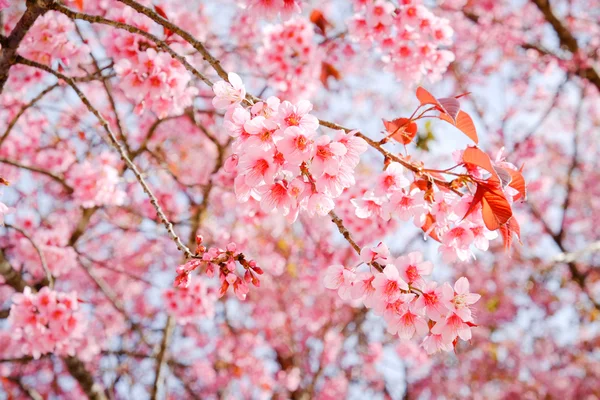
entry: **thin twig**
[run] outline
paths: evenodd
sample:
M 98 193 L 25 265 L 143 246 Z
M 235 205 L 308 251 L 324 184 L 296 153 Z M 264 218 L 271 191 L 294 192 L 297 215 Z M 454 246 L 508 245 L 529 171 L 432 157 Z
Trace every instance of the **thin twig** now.
M 76 93 L 80 99 L 92 114 L 94 114 L 104 129 L 108 136 L 109 142 L 120 154 L 121 158 L 132 171 L 140 184 L 143 190 L 149 198 L 159 217 L 165 227 L 171 238 L 176 244 L 178 249 L 184 253 L 188 259 L 194 256 L 186 245 L 184 245 L 178 235 L 175 233 L 173 225 L 163 211 L 156 197 L 135 164 L 131 161 L 122 145 L 120 144 L 107 121 L 82 92 L 72 79 L 44 65 L 28 59 L 18 56 L 17 62 L 24 65 L 43 70 L 66 82 Z
M 53 9 L 60 12 L 73 19 L 78 19 L 93 23 L 105 24 L 116 28 L 125 30 L 131 33 L 138 34 L 154 42 L 157 46 L 159 48 L 169 53 L 174 58 L 178 60 L 187 70 L 191 72 L 197 77 L 208 85 L 212 87 L 212 82 L 200 72 L 191 65 L 185 58 L 174 51 L 171 48 L 168 44 L 157 37 L 149 33 L 131 25 L 107 19 L 101 16 L 84 14 L 69 9 L 57 3 L 53 7 Z
M 13 128 L 16 124 L 21 116 L 26 112 L 26 110 L 30 108 L 43 98 L 47 94 L 59 86 L 57 82 L 56 84 L 50 86 L 45 89 L 36 96 L 28 103 L 23 106 L 13 118 L 9 123 L 6 129 L 3 134 L 0 138 L 0 147 L 10 134 Z
M 48 286 L 53 290 L 54 284 L 54 279 L 50 270 L 48 266 L 44 255 L 41 249 L 31 237 L 23 230 L 17 227 L 10 224 L 5 224 L 5 226 L 14 230 L 18 232 L 28 240 L 34 248 L 38 255 L 43 269 L 46 275 L 46 278 L 48 282 Z
M 164 375 L 166 372 L 167 350 L 174 327 L 174 321 L 172 317 L 168 316 L 163 332 L 163 336 L 159 352 L 156 359 L 156 368 L 155 377 L 152 389 L 151 396 L 151 400 L 156 400 L 159 393 L 162 392 L 162 387 L 164 383 Z
M 0 163 L 6 164 L 33 172 L 45 175 L 49 177 L 55 181 L 61 184 L 69 194 L 73 193 L 74 189 L 69 185 L 66 182 L 63 178 L 53 173 L 41 168 L 33 166 L 25 165 L 8 159 L 0 158 Z

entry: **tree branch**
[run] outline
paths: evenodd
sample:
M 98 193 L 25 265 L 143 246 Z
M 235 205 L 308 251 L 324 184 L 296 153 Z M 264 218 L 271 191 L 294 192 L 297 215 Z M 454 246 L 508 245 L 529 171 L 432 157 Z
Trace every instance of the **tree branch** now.
M 110 126 L 106 120 L 83 93 L 72 79 L 44 65 L 28 59 L 18 56 L 17 62 L 24 65 L 43 70 L 66 82 L 76 93 L 80 99 L 92 114 L 96 117 L 107 134 L 109 139 L 109 143 L 117 150 L 121 158 L 132 171 L 140 184 L 143 190 L 150 199 L 150 201 L 167 231 L 179 250 L 184 252 L 187 258 L 192 258 L 193 255 L 187 246 L 184 245 L 178 235 L 175 233 L 173 225 L 169 220 L 163 211 L 156 197 L 146 182 L 140 171 L 127 155 L 126 151 L 117 139 Z
M 48 87 L 35 97 L 28 103 L 24 105 L 10 122 L 2 136 L 0 138 L 0 148 L 9 135 L 11 131 L 18 121 L 20 117 L 24 114 L 26 110 L 30 108 L 39 101 L 47 94 L 57 87 L 58 87 L 58 84 L 55 84 Z
M 48 266 L 44 255 L 41 249 L 35 242 L 26 232 L 19 228 L 9 224 L 5 224 L 6 228 L 11 228 L 18 232 L 28 240 L 34 248 L 38 255 L 40 259 L 41 264 L 46 276 L 50 289 L 53 289 L 54 285 L 54 279 L 50 270 Z
M 174 321 L 172 317 L 168 316 L 163 332 L 163 336 L 159 352 L 156 361 L 156 370 L 155 377 L 152 389 L 151 398 L 152 400 L 156 400 L 159 393 L 162 392 L 162 388 L 165 378 L 167 357 L 167 350 L 174 327 Z
M 26 0 L 27 8 L 8 37 L 4 38 L 2 42 L 2 48 L 0 51 L 0 93 L 2 93 L 5 84 L 8 79 L 10 67 L 16 63 L 17 59 L 17 49 L 20 44 L 37 19 L 45 13 L 54 2 L 56 0 Z
M 531 0 L 541 12 L 548 23 L 551 25 L 558 37 L 561 47 L 565 48 L 570 51 L 574 56 L 579 52 L 579 46 L 577 40 L 571 32 L 558 18 L 554 13 L 551 7 L 549 0 Z M 589 81 L 600 91 L 600 76 L 596 70 L 591 66 L 586 67 L 578 67 L 577 74 Z
M 38 167 L 26 165 L 8 159 L 0 158 L 0 163 L 6 164 L 33 172 L 45 175 L 57 182 L 61 184 L 69 194 L 73 193 L 74 189 L 69 185 L 65 182 L 64 178 L 57 175 L 44 169 Z

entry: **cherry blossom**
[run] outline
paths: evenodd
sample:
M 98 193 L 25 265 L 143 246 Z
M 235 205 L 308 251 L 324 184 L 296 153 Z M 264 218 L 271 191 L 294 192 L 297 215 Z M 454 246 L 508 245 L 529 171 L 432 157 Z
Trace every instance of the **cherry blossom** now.
M 598 162 L 600 30 L 590 1 L 350 0 L 241 0 L 230 2 L 167 0 L 40 1 L 0 0 L 0 185 L 0 391 L 8 398 L 157 398 L 324 399 L 361 398 L 542 398 L 585 399 L 598 397 L 598 355 L 599 271 L 597 264 L 600 198 Z

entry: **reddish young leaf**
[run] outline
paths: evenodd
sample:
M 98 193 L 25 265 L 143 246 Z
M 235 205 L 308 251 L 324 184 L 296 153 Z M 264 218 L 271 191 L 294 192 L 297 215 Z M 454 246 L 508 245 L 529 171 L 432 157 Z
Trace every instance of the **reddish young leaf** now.
M 425 191 L 429 190 L 430 186 L 430 182 L 426 180 L 422 179 L 420 180 L 416 180 L 411 184 L 410 188 L 411 190 L 415 188 L 417 188 L 423 191 Z
M 477 205 L 483 200 L 483 197 L 485 192 L 485 188 L 481 185 L 477 185 L 477 189 L 472 201 L 469 206 L 469 207 L 467 211 L 462 219 L 464 220 L 466 218 L 473 212 L 477 209 Z
M 464 150 L 463 155 L 463 162 L 470 164 L 475 165 L 489 172 L 495 178 L 496 182 L 500 182 L 500 178 L 495 168 L 494 167 L 490 158 L 487 154 L 478 148 L 473 146 L 469 146 Z
M 509 171 L 508 169 L 498 166 L 494 166 L 494 168 L 501 181 L 502 185 L 503 189 L 504 188 L 512 182 L 512 176 Z
M 448 98 L 442 98 L 438 99 L 438 103 L 442 108 L 445 113 L 450 117 L 456 125 L 456 120 L 458 115 L 460 111 L 460 104 L 458 100 L 453 97 Z
M 84 0 L 75 0 L 74 2 L 76 7 L 81 11 L 83 11 L 84 5 Z
M 341 74 L 337 68 L 336 68 L 331 64 L 326 62 L 322 62 L 321 74 L 320 79 L 323 85 L 327 88 L 329 88 L 328 83 L 328 81 L 329 77 L 333 77 L 335 80 L 339 81 L 341 78 Z
M 441 242 L 441 241 L 436 232 L 432 229 L 431 230 L 432 225 L 436 222 L 435 217 L 429 213 L 426 217 L 425 223 L 422 226 L 422 230 L 430 236 L 430 237 L 439 242 Z
M 506 199 L 501 189 L 499 188 L 494 188 L 486 187 L 481 203 L 482 205 L 482 213 L 484 222 L 487 228 L 492 231 L 498 229 L 512 218 L 512 210 L 510 204 Z
M 523 176 L 522 177 L 521 171 L 517 171 L 509 169 L 505 169 L 510 173 L 511 177 L 511 181 L 509 186 L 515 189 L 520 193 L 513 198 L 514 201 L 520 199 L 526 200 L 526 183 Z
M 390 134 L 392 138 L 405 145 L 410 144 L 416 135 L 418 129 L 417 124 L 413 122 L 407 118 L 399 118 L 392 121 L 383 120 L 386 131 Z
M 438 106 L 439 104 L 436 98 L 430 93 L 425 89 L 421 87 L 418 87 L 416 91 L 416 95 L 422 106 L 423 105 L 429 104 Z
M 326 34 L 327 28 L 332 26 L 332 24 L 326 19 L 321 11 L 317 9 L 315 9 L 311 12 L 310 17 L 310 21 L 316 26 L 318 31 L 321 35 L 326 36 Z
M 500 232 L 502 236 L 504 243 L 504 248 L 507 252 L 511 248 L 513 240 L 513 235 L 514 233 L 521 244 L 520 237 L 520 227 L 517 220 L 514 217 L 509 220 L 507 224 L 502 225 L 500 228 Z
M 449 123 L 450 123 L 456 127 L 477 144 L 478 142 L 478 138 L 475 126 L 470 116 L 464 111 L 460 110 L 456 118 L 456 121 L 453 121 L 448 115 L 444 113 L 440 114 L 439 118 Z
M 475 126 L 473 122 L 471 117 L 465 112 L 461 110 L 458 114 L 456 120 L 456 127 L 463 132 L 463 133 L 477 144 L 478 142 L 478 138 Z
M 168 17 L 166 13 L 162 7 L 157 5 L 154 5 L 155 11 L 162 17 L 168 20 Z M 164 28 L 164 33 L 166 37 L 169 37 L 174 33 L 169 30 L 170 29 Z

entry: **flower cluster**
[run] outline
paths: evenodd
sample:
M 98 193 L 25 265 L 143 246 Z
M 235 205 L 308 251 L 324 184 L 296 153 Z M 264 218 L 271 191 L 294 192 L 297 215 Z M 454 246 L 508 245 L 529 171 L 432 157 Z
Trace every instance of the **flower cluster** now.
M 453 31 L 446 19 L 437 17 L 422 4 L 420 0 L 403 0 L 397 9 L 391 1 L 385 0 L 379 0 L 371 2 L 359 2 L 357 12 L 348 23 L 350 35 L 354 40 L 367 47 L 377 46 L 382 55 L 382 60 L 390 71 L 394 72 L 398 78 L 407 82 L 418 82 L 426 75 L 430 81 L 439 80 L 449 65 L 454 59 L 454 54 L 442 47 L 450 45 Z
M 122 30 L 109 29 L 107 34 L 103 39 L 103 43 L 106 48 L 108 53 L 116 60 L 123 59 L 128 59 L 135 63 L 141 50 L 153 46 L 145 37 Z M 128 7 L 121 8 L 115 5 L 117 7 L 111 7 L 107 12 L 107 18 L 133 26 L 145 32 L 150 32 L 150 20 L 143 15 Z
M 274 18 L 278 15 L 280 15 L 282 19 L 288 19 L 294 14 L 301 13 L 301 0 L 245 0 L 245 5 L 250 13 L 258 17 Z
M 314 39 L 314 27 L 306 18 L 294 18 L 282 24 L 268 26 L 265 31 L 262 45 L 258 50 L 258 54 L 256 58 L 261 64 L 256 66 L 268 76 L 267 82 L 270 88 L 277 90 L 280 96 L 288 99 L 305 98 L 309 97 L 320 86 L 320 78 L 323 56 Z
M 175 282 L 176 287 L 186 288 L 190 285 L 191 273 L 198 268 L 202 268 L 208 277 L 213 277 L 218 270 L 220 285 L 218 296 L 221 297 L 226 293 L 229 287 L 233 287 L 234 293 L 241 300 L 245 300 L 248 293 L 250 283 L 257 287 L 260 286 L 260 282 L 259 275 L 263 274 L 262 269 L 256 265 L 255 260 L 246 260 L 244 254 L 237 251 L 237 247 L 235 243 L 229 243 L 224 250 L 214 247 L 207 249 L 202 244 L 204 239 L 199 234 L 196 238 L 196 258 L 191 260 L 177 268 L 177 276 Z M 243 276 L 237 273 L 237 267 L 238 263 L 244 270 Z
M 50 65 L 54 60 L 58 60 L 66 66 L 82 64 L 88 62 L 90 50 L 88 46 L 84 44 L 75 43 L 70 39 L 75 33 L 75 26 L 73 21 L 63 14 L 51 11 L 38 18 L 34 26 L 28 33 L 20 47 L 19 52 L 22 56 L 33 60 L 43 64 Z
M 355 184 L 354 169 L 358 163 L 361 155 L 367 148 L 366 142 L 352 133 L 338 132 L 334 139 L 328 136 L 317 136 L 318 120 L 310 114 L 313 105 L 307 101 L 299 101 L 296 105 L 272 96 L 264 102 L 255 103 L 249 110 L 239 105 L 245 94 L 240 78 L 232 73 L 229 78 L 230 83 L 220 82 L 215 85 L 213 104 L 218 108 L 228 107 L 224 124 L 231 136 L 237 138 L 233 145 L 234 154 L 227 160 L 225 167 L 227 171 L 236 173 L 235 190 L 239 201 L 244 202 L 252 198 L 259 201 L 264 213 L 276 210 L 286 216 L 293 223 L 301 210 L 307 211 L 311 216 L 318 215 L 324 216 L 334 208 L 334 199 L 340 196 L 345 189 Z
M 154 48 L 149 48 L 144 51 L 137 52 L 136 56 L 119 60 L 114 67 L 116 72 L 120 79 L 120 87 L 132 101 L 136 102 L 136 112 L 141 113 L 147 108 L 153 111 L 161 118 L 174 114 L 181 114 L 192 102 L 193 97 L 198 93 L 198 88 L 188 86 L 191 79 L 184 66 L 165 52 L 157 52 Z
M 5 216 L 13 212 L 13 208 L 9 207 L 2 202 L 0 202 L 0 225 L 3 225 Z
M 117 187 L 120 180 L 118 170 L 113 166 L 116 160 L 111 153 L 104 153 L 100 155 L 99 162 L 92 162 L 86 159 L 83 163 L 76 164 L 68 171 L 67 178 L 67 182 L 74 190 L 73 196 L 76 202 L 85 208 L 91 208 L 96 206 L 111 205 L 119 205 L 123 203 L 125 199 L 125 193 Z
M 79 303 L 75 292 L 67 293 L 53 291 L 46 287 L 42 288 L 38 293 L 33 293 L 30 287 L 26 287 L 23 293 L 14 294 L 8 320 L 13 329 L 12 338 L 17 342 L 21 355 L 30 355 L 37 359 L 44 354 L 51 353 L 74 356 L 79 347 L 84 344 L 86 337 L 86 322 L 83 312 L 79 307 Z
M 480 295 L 469 292 L 469 281 L 463 277 L 457 280 L 453 289 L 447 282 L 440 287 L 436 282 L 424 280 L 426 276 L 430 275 L 433 267 L 431 263 L 423 261 L 421 253 L 415 252 L 393 259 L 384 243 L 372 248 L 364 248 L 361 252 L 361 261 L 380 268 L 383 272 L 358 272 L 340 265 L 333 265 L 328 268 L 324 279 L 325 287 L 336 290 L 342 299 L 359 301 L 385 319 L 389 333 L 396 334 L 402 339 L 410 340 L 415 335 L 425 336 L 422 345 L 429 354 L 440 350 L 451 351 L 459 338 L 466 341 L 471 339 L 471 327 L 475 326 L 470 306 L 479 300 Z
M 441 242 L 440 251 L 445 262 L 466 261 L 475 257 L 471 245 L 482 251 L 488 250 L 489 241 L 498 237 L 498 232 L 487 230 L 480 211 L 474 212 L 463 218 L 466 214 L 473 197 L 469 195 L 462 196 L 450 191 L 440 191 L 422 190 L 404 176 L 404 167 L 393 161 L 378 178 L 374 190 L 369 191 L 351 200 L 357 217 L 363 219 L 380 219 L 387 221 L 395 217 L 403 221 L 412 221 L 417 228 L 422 228 L 428 235 Z
M 167 289 L 164 293 L 164 298 L 167 311 L 177 319 L 178 323 L 182 324 L 186 324 L 198 318 L 213 318 L 215 313 L 215 304 L 217 297 L 213 290 L 207 287 L 206 282 L 200 277 L 190 278 L 186 287 L 173 288 Z
M 69 240 L 71 227 L 69 223 L 63 219 L 53 222 L 50 227 L 39 226 L 32 228 L 31 239 L 39 248 L 43 254 L 48 267 L 53 276 L 57 277 L 66 274 L 78 265 L 77 260 L 77 254 L 73 247 L 69 247 Z M 11 238 L 14 243 L 14 248 L 11 249 L 11 253 L 19 259 L 24 261 L 27 271 L 36 278 L 40 278 L 44 276 L 44 272 L 40 264 L 39 255 L 29 239 L 22 236 L 21 233 L 14 231 L 14 238 Z M 25 219 L 23 225 L 28 226 L 33 226 L 31 220 Z

